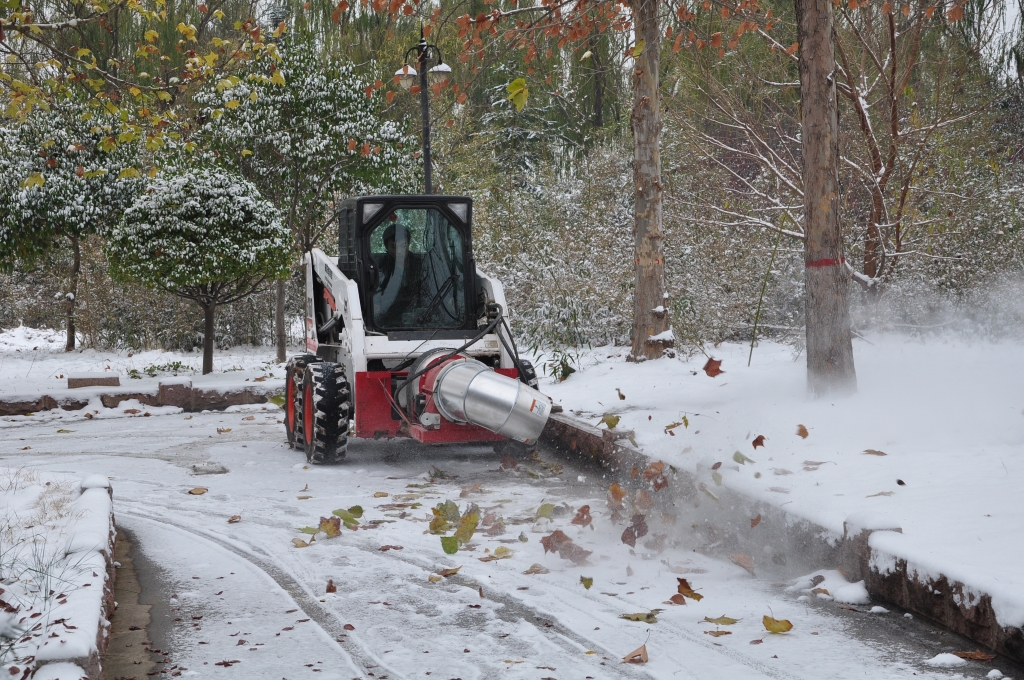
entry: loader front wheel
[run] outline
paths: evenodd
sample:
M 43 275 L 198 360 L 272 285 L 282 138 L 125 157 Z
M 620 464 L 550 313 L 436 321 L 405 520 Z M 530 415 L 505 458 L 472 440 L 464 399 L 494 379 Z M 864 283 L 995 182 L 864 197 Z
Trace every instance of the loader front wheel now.
M 322 361 L 320 357 L 311 354 L 294 355 L 288 362 L 286 368 L 285 403 L 284 402 L 285 414 L 284 421 L 288 443 L 291 448 L 304 448 L 305 440 L 303 432 L 302 384 L 307 366 L 313 363 Z
M 346 456 L 350 406 L 350 391 L 343 366 L 328 362 L 317 362 L 309 365 L 305 371 L 302 383 L 302 424 L 305 437 L 305 449 L 308 462 L 312 464 L 335 464 Z

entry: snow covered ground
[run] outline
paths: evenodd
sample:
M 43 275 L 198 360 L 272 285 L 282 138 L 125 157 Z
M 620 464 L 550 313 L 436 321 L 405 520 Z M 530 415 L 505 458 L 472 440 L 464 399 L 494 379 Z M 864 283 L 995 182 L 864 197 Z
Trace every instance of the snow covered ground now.
M 109 483 L 106 477 L 43 473 L 29 468 L 0 467 L 0 673 L 21 678 L 41 664 L 52 664 L 39 678 L 59 671 L 59 676 L 76 680 L 91 668 L 98 667 L 98 642 L 107 636 L 104 597 L 112 528 Z
M 558 469 L 551 461 L 520 461 L 517 470 L 502 469 L 502 458 L 483 447 L 426 447 L 410 442 L 353 442 L 346 463 L 335 467 L 310 467 L 284 444 L 279 412 L 271 406 L 247 406 L 233 412 L 82 421 L 60 433 L 57 424 L 22 422 L 0 429 L 0 463 L 50 472 L 111 476 L 118 524 L 132 531 L 146 556 L 162 568 L 170 630 L 168 641 L 157 640 L 172 675 L 208 677 L 296 678 L 312 671 L 324 678 L 472 678 L 924 678 L 983 677 L 993 666 L 973 661 L 956 668 L 925 664 L 938 655 L 974 647 L 893 613 L 851 612 L 778 584 L 755 578 L 738 566 L 692 551 L 685 515 L 680 516 L 659 547 L 654 532 L 631 548 L 620 541 L 623 525 L 611 523 L 606 480 L 595 470 Z M 491 518 L 474 534 L 468 549 L 446 556 L 439 537 L 428 532 L 430 508 L 450 499 L 464 513 L 472 502 Z M 364 508 L 359 528 L 331 539 L 320 533 L 309 547 L 294 547 L 311 536 L 298 530 L 358 504 Z M 559 529 L 590 554 L 582 565 L 545 551 L 540 540 Z M 703 598 L 671 605 L 681 577 Z M 769 634 L 762 623 L 765 615 L 793 622 L 790 633 Z M 621 658 L 646 643 L 648 664 L 624 664 Z M 571 524 L 583 504 L 591 507 L 591 525 Z M 620 616 L 654 611 L 657 622 L 628 621 Z M 512 550 L 509 557 L 483 562 L 500 549 Z M 487 533 L 502 517 L 505 533 Z M 707 623 L 724 615 L 738 622 Z
M 851 397 L 813 400 L 807 395 L 805 361 L 789 347 L 764 342 L 754 350 L 752 366 L 747 367 L 749 346 L 724 344 L 707 350 L 709 356 L 721 361 L 722 373 L 712 379 L 702 369 L 708 357 L 626 364 L 624 348 L 599 348 L 584 355 L 582 369 L 560 384 L 546 378 L 541 387 L 568 411 L 596 424 L 606 412 L 620 416 L 617 429 L 634 430 L 637 443 L 647 455 L 695 474 L 712 489 L 717 482 L 817 524 L 842 537 L 846 520 L 855 526 L 901 526 L 902 532 L 875 532 L 870 545 L 884 557 L 877 566 L 887 568 L 885 555 L 903 558 L 925 579 L 943 574 L 990 595 L 1001 625 L 1024 626 L 1024 543 L 1017 539 L 1024 524 L 1024 369 L 1024 345 L 1009 343 L 927 341 L 882 335 L 854 342 L 859 391 Z

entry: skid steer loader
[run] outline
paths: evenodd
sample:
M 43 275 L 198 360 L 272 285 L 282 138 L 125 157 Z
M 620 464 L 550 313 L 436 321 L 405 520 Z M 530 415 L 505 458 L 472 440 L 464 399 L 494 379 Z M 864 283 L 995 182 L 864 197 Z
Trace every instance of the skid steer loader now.
M 345 457 L 348 437 L 371 438 L 410 437 L 427 444 L 466 442 L 536 441 L 551 412 L 551 400 L 538 391 L 535 369 L 519 356 L 505 317 L 505 301 L 501 283 L 477 271 L 472 250 L 472 200 L 466 197 L 426 195 L 360 197 L 345 201 L 338 213 L 338 258 L 315 249 L 304 256 L 306 310 L 305 327 L 306 353 L 292 357 L 287 364 L 285 428 L 290 446 L 304 449 L 310 464 L 331 464 Z

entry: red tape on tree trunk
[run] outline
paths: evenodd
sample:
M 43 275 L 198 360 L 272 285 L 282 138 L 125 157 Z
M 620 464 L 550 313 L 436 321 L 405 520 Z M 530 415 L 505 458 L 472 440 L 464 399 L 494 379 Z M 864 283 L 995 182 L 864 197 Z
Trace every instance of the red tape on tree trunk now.
M 810 268 L 835 266 L 845 264 L 845 257 L 838 259 L 823 259 L 811 261 L 805 261 L 805 267 Z

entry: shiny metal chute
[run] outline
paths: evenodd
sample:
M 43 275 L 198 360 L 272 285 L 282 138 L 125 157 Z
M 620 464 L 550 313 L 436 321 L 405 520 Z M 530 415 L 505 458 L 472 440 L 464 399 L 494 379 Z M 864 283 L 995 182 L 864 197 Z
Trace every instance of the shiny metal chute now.
M 474 424 L 510 438 L 526 443 L 534 443 L 540 435 L 551 413 L 551 399 L 533 388 L 515 379 L 497 373 L 479 361 L 462 358 L 450 361 L 438 374 L 433 385 L 434 400 L 439 412 L 449 421 Z

